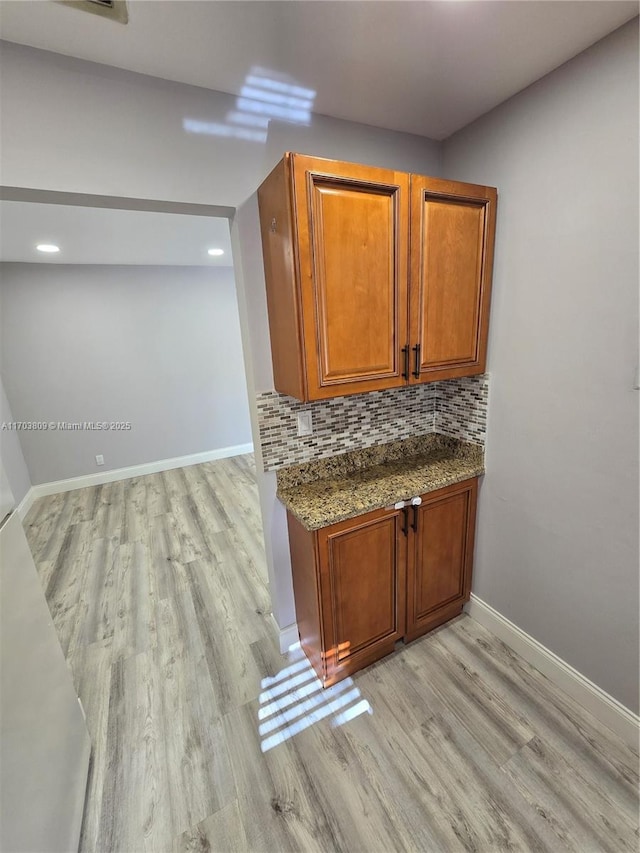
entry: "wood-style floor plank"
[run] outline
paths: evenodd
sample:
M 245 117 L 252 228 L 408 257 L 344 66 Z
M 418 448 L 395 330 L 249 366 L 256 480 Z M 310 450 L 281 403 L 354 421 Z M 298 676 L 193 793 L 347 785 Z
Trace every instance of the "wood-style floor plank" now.
M 464 618 L 452 624 L 451 629 L 441 634 L 440 639 L 456 651 L 457 656 L 465 660 L 469 670 L 475 670 L 482 679 L 525 715 L 535 733 L 561 754 L 586 778 L 597 778 L 621 811 L 637 821 L 638 811 L 638 757 L 618 736 L 596 722 L 592 716 L 568 697 L 539 672 L 471 619 Z
M 121 543 L 129 543 L 139 541 L 144 541 L 148 534 L 147 497 L 146 477 L 136 477 L 124 481 L 124 492 L 123 499 L 124 503 L 123 518 L 121 533 Z
M 150 521 L 150 556 L 156 592 L 160 600 L 168 595 L 171 588 L 172 576 L 180 569 L 175 565 L 181 563 L 181 549 L 179 536 L 175 520 L 171 514 L 166 514 L 153 517 Z
M 186 469 L 181 468 L 162 472 L 160 475 L 164 483 L 166 493 L 169 499 L 171 506 L 175 499 L 189 494 L 189 488 L 185 473 Z
M 145 542 L 131 540 L 118 548 L 115 564 L 116 590 L 115 624 L 113 638 L 113 654 L 114 660 L 121 657 L 125 659 L 141 652 L 151 650 L 156 644 L 156 616 L 154 604 L 151 595 L 151 587 L 149 550 Z
M 282 851 L 320 851 L 344 849 L 335 835 L 331 813 L 327 814 L 317 793 L 312 769 L 307 770 L 292 747 L 286 741 L 278 748 L 263 752 L 260 733 L 256 724 L 258 703 L 253 702 L 224 717 L 226 738 L 235 744 L 231 757 L 237 789 L 239 806 L 249 850 Z
M 168 766 L 174 769 L 170 791 L 171 810 L 174 834 L 185 832 L 235 799 L 235 787 L 226 742 L 223 734 L 219 709 L 199 633 L 194 605 L 188 590 L 180 589 L 159 604 L 157 667 L 159 671 L 165 728 L 166 755 Z
M 463 662 L 444 653 L 436 632 L 429 639 L 429 654 L 426 662 L 423 651 L 419 645 L 408 647 L 405 659 L 415 676 L 422 675 L 415 682 L 416 687 L 424 693 L 428 685 L 427 702 L 434 692 L 448 712 L 456 717 L 460 726 L 465 726 L 474 737 L 499 764 L 504 763 L 532 738 L 534 733 L 522 716 L 487 685 L 482 680 L 470 678 Z
M 152 518 L 158 515 L 170 513 L 171 509 L 170 500 L 167 492 L 166 485 L 161 473 L 156 473 L 145 476 L 147 491 L 146 490 L 147 504 L 147 516 Z
M 61 493 L 41 499 L 35 501 L 26 518 L 25 530 L 28 536 L 31 550 L 36 562 L 47 561 L 55 561 L 63 540 L 67 533 L 70 522 L 69 518 L 70 514 L 69 493 Z
M 237 800 L 213 814 L 175 839 L 173 853 L 244 853 L 248 847 L 237 802 Z
M 477 623 L 463 616 L 326 691 L 298 648 L 281 657 L 273 629 L 253 457 L 228 459 L 42 498 L 31 509 L 24 523 L 55 624 L 86 713 L 93 748 L 80 849 L 84 853 L 206 853 L 303 851 L 389 853 L 404 851 L 499 853 L 503 851 L 624 851 L 638 849 L 638 757 L 632 750 Z
M 177 498 L 172 502 L 173 510 L 172 514 L 176 522 L 176 528 L 180 544 L 180 550 L 181 561 L 186 564 L 201 559 L 210 559 L 211 551 L 207 541 L 209 535 L 204 522 L 195 495 L 188 494 Z
M 171 850 L 174 831 L 171 817 L 169 773 L 167 758 L 166 729 L 164 723 L 159 669 L 154 665 L 152 652 L 143 652 L 127 659 L 120 658 L 112 663 L 110 677 L 107 746 L 108 752 L 101 808 L 97 851 L 144 851 L 150 853 L 160 853 Z
M 119 565 L 119 541 L 116 537 L 94 539 L 89 550 L 84 578 L 81 578 L 82 588 L 80 601 L 84 606 L 84 619 L 80 629 L 82 645 L 88 645 L 105 640 L 111 641 L 114 635 L 116 620 L 118 569 Z
M 606 793 L 595 779 L 586 779 L 575 771 L 567 761 L 551 747 L 536 737 L 506 763 L 503 768 L 515 790 L 519 791 L 535 808 L 538 813 L 543 815 L 563 845 L 576 853 L 586 850 L 591 846 L 603 851 L 628 851 L 634 853 L 638 850 L 638 838 L 633 825 L 608 798 Z

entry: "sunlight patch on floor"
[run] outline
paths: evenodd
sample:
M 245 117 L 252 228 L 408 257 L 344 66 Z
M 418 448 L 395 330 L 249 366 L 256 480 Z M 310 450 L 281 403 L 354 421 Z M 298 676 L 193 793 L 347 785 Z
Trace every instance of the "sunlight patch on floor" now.
M 261 683 L 260 706 L 258 714 L 262 753 L 268 751 L 325 718 L 330 717 L 332 726 L 340 726 L 364 713 L 372 714 L 373 710 L 367 700 L 363 699 L 352 678 L 348 678 L 325 690 L 299 644 L 290 647 L 288 654 L 289 664 L 275 676 L 263 679 Z

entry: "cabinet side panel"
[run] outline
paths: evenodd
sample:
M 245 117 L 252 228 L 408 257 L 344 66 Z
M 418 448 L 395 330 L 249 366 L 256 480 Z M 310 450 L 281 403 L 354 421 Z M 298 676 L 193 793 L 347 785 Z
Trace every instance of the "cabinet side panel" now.
M 305 386 L 303 366 L 299 298 L 296 273 L 295 236 L 291 210 L 288 159 L 284 158 L 265 180 L 258 191 L 258 200 L 264 264 L 274 381 L 276 390 L 301 400 L 305 399 Z
M 316 552 L 316 534 L 305 529 L 289 511 L 287 517 L 297 624 L 301 645 L 320 679 L 324 680 L 325 672 L 324 668 L 323 641 L 320 594 L 318 578 Z
M 465 576 L 463 588 L 464 601 L 468 602 L 470 598 L 472 580 L 474 556 L 478 489 L 478 479 L 474 478 L 469 484 L 469 499 L 467 519 L 466 551 L 465 558 Z

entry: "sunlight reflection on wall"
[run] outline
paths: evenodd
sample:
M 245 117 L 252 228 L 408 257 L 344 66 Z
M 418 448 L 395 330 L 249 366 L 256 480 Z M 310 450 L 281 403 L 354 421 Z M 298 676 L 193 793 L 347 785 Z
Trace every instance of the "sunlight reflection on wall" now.
M 296 124 L 309 125 L 311 120 L 311 113 L 316 91 L 300 86 L 287 75 L 259 67 L 253 67 L 247 76 L 239 97 L 236 100 L 236 109 L 227 113 L 225 122 L 212 122 L 187 117 L 183 121 L 183 127 L 187 132 L 235 138 L 262 143 L 266 142 L 269 121 L 274 118 Z
M 263 679 L 261 685 L 264 691 L 260 693 L 259 726 L 262 753 L 268 751 L 325 718 L 330 717 L 332 726 L 343 725 L 363 713 L 374 713 L 369 702 L 364 700 L 350 677 L 325 690 L 298 643 L 289 649 L 290 664 L 273 677 Z

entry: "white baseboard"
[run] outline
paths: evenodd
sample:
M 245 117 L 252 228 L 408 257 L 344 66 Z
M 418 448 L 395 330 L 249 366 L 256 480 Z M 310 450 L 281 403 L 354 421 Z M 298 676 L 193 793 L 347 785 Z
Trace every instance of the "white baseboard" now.
M 471 601 L 464 607 L 468 615 L 489 630 L 594 716 L 604 725 L 612 730 L 634 749 L 638 748 L 640 721 L 639 717 L 555 654 L 475 595 L 471 593 Z
M 34 488 L 32 485 L 20 503 L 17 505 L 16 510 L 21 520 L 24 520 L 29 510 L 33 504 L 36 498 Z
M 299 643 L 300 641 L 298 630 L 297 623 L 294 623 L 279 630 L 279 641 L 281 654 L 285 654 L 289 650 L 291 646 Z
M 253 452 L 253 444 L 249 443 L 178 457 L 150 462 L 128 467 L 103 471 L 77 477 L 35 485 L 31 489 L 29 494 L 33 493 L 31 503 L 38 498 L 59 493 L 131 478 L 173 469 L 190 466 Z M 20 506 L 27 500 L 27 495 Z
M 275 631 L 278 637 L 280 650 L 281 654 L 286 654 L 289 650 L 291 646 L 300 642 L 297 625 L 297 623 L 293 623 L 281 629 L 275 617 L 271 613 L 271 620 Z

